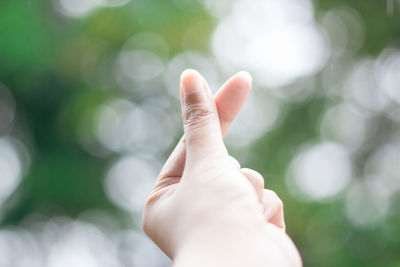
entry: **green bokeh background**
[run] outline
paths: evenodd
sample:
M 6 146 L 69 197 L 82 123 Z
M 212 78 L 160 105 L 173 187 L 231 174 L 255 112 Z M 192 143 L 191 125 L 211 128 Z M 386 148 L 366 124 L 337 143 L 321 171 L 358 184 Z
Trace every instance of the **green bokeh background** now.
M 9 88 L 15 99 L 17 112 L 13 129 L 2 135 L 13 135 L 26 144 L 32 156 L 30 168 L 17 189 L 8 199 L 3 206 L 2 226 L 19 225 L 31 214 L 38 213 L 51 217 L 60 215 L 75 218 L 84 211 L 92 209 L 106 210 L 123 227 L 131 227 L 126 219 L 127 215 L 109 200 L 104 191 L 103 184 L 104 174 L 119 154 L 111 152 L 99 157 L 89 154 L 79 142 L 78 132 L 82 130 L 82 120 L 87 120 L 86 137 L 94 139 L 90 120 L 101 105 L 116 97 L 127 97 L 132 101 L 139 102 L 152 95 L 132 94 L 126 96 L 119 86 L 106 78 L 100 78 L 107 70 L 102 69 L 103 63 L 118 53 L 129 38 L 137 33 L 145 31 L 158 33 L 168 42 L 171 57 L 185 50 L 193 50 L 210 55 L 209 38 L 218 21 L 198 4 L 188 5 L 187 9 L 174 5 L 173 1 L 153 0 L 134 0 L 121 7 L 99 9 L 84 18 L 68 18 L 57 12 L 52 2 L 47 0 L 1 0 L 0 5 L 0 82 Z M 301 202 L 290 195 L 285 183 L 285 177 L 288 166 L 300 146 L 306 142 L 320 139 L 319 124 L 323 113 L 332 102 L 322 96 L 305 101 L 286 103 L 279 125 L 242 151 L 232 148 L 231 153 L 239 158 L 242 152 L 250 155 L 242 165 L 258 170 L 265 177 L 267 187 L 275 190 L 284 202 L 288 233 L 293 239 L 301 252 L 306 266 L 400 266 L 400 198 L 398 194 L 392 201 L 393 212 L 382 222 L 369 228 L 360 229 L 352 225 L 342 213 L 344 199 L 323 203 Z M 365 41 L 355 57 L 376 57 L 386 46 L 400 47 L 400 12 L 388 17 L 386 1 L 368 0 L 314 0 L 316 21 L 334 7 L 351 7 L 358 11 L 365 23 Z M 192 40 L 183 46 L 183 34 L 192 26 L 201 22 L 204 26 Z M 89 83 L 82 73 L 82 59 L 88 57 L 87 53 L 91 53 L 87 73 L 93 82 Z M 166 101 L 177 102 L 174 98 L 166 96 Z M 157 157 L 166 158 L 169 152 Z

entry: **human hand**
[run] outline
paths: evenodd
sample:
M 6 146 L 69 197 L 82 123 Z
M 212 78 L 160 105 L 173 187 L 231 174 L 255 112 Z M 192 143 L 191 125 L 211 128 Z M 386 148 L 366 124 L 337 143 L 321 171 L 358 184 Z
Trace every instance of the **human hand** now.
M 251 85 L 251 77 L 245 72 L 241 72 L 228 80 L 213 98 L 206 82 L 196 71 L 188 70 L 181 75 L 181 92 L 182 118 L 184 126 L 184 135 L 164 166 L 146 203 L 143 218 L 143 229 L 154 242 L 172 259 L 176 265 L 197 266 L 262 266 L 301 266 L 301 260 L 295 247 L 284 231 L 283 207 L 281 201 L 274 192 L 264 189 L 264 180 L 260 174 L 250 169 L 241 169 L 239 163 L 233 158 L 229 156 L 223 142 L 223 137 L 232 121 L 239 111 L 249 92 Z

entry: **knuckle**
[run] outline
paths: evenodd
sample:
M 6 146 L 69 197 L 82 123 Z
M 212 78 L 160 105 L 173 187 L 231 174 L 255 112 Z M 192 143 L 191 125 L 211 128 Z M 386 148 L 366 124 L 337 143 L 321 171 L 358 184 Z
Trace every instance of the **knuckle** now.
M 254 170 L 246 168 L 242 168 L 242 173 L 243 173 L 249 178 L 250 178 L 258 185 L 262 188 L 264 188 L 264 179 L 262 175 L 258 172 Z
M 277 205 L 279 209 L 283 209 L 284 205 L 281 199 L 279 197 L 277 200 Z
M 258 173 L 257 174 L 259 175 L 256 175 L 257 182 L 262 186 L 263 189 L 264 187 L 264 180 L 262 175 Z
M 271 201 L 279 207 L 277 208 L 283 208 L 283 202 L 279 197 L 273 190 L 266 189 L 264 190 L 267 195 L 270 195 L 270 201 Z
M 283 203 L 281 199 L 276 195 L 276 194 L 275 192 L 275 196 L 274 200 L 278 208 L 279 209 L 283 209 Z
M 197 104 L 186 106 L 185 106 L 182 118 L 184 125 L 189 126 L 197 126 L 205 124 L 214 116 L 214 114 L 209 106 L 203 103 L 199 104 Z

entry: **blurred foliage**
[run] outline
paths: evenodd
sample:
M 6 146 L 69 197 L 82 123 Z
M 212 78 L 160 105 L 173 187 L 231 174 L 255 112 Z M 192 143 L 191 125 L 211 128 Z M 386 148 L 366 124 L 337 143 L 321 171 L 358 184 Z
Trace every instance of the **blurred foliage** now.
M 85 210 L 99 209 L 110 213 L 121 225 L 125 225 L 127 215 L 108 198 L 104 189 L 104 175 L 113 162 L 119 157 L 120 153 L 100 149 L 98 153 L 91 153 L 82 144 L 82 136 L 91 146 L 96 142 L 93 131 L 93 122 L 100 107 L 114 98 L 125 98 L 135 103 L 141 103 L 156 94 L 162 94 L 166 100 L 177 107 L 169 116 L 177 116 L 179 107 L 175 98 L 168 95 L 162 85 L 147 92 L 139 92 L 140 88 L 134 88 L 128 93 L 109 75 L 112 71 L 107 63 L 113 61 L 129 38 L 140 32 L 156 32 L 165 39 L 169 47 L 168 60 L 185 50 L 198 51 L 206 55 L 210 54 L 209 39 L 217 21 L 199 4 L 176 6 L 174 1 L 150 0 L 134 0 L 123 6 L 97 9 L 86 16 L 71 19 L 57 12 L 54 2 L 47 0 L 1 0 L 0 5 L 0 82 L 9 88 L 16 101 L 16 116 L 13 127 L 0 134 L 15 136 L 26 145 L 31 156 L 30 168 L 15 191 L 2 206 L 3 211 L 2 226 L 19 225 L 32 214 L 37 213 L 51 217 L 60 215 L 75 218 Z M 334 100 L 323 97 L 317 97 L 305 101 L 286 103 L 277 126 L 246 148 L 232 148 L 231 153 L 239 158 L 244 153 L 248 156 L 242 164 L 259 171 L 264 175 L 267 187 L 275 190 L 284 201 L 288 231 L 301 251 L 306 266 L 400 266 L 400 200 L 398 196 L 391 199 L 394 210 L 384 222 L 371 228 L 361 229 L 353 226 L 341 212 L 344 205 L 343 199 L 331 202 L 302 202 L 290 195 L 285 184 L 285 177 L 289 164 L 302 144 L 320 139 L 319 126 L 323 113 Z M 400 47 L 400 12 L 388 17 L 386 1 L 366 0 L 314 0 L 316 21 L 320 21 L 326 12 L 335 8 L 351 7 L 359 13 L 365 24 L 365 41 L 354 57 L 370 56 L 375 57 L 387 46 Z M 189 36 L 188 42 L 184 40 L 188 29 L 195 26 L 196 33 Z M 172 147 L 156 156 L 165 159 Z

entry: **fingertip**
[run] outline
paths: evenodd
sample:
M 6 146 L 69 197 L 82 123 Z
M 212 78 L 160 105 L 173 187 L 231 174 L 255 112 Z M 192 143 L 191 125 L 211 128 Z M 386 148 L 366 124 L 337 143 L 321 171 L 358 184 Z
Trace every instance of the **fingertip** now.
M 186 95 L 198 92 L 204 90 L 204 79 L 200 74 L 199 72 L 193 69 L 187 69 L 182 72 L 180 79 L 181 81 L 181 95 Z
M 235 76 L 241 79 L 242 84 L 243 86 L 241 87 L 246 87 L 250 89 L 252 85 L 252 77 L 250 73 L 246 71 L 243 70 L 243 71 L 238 72 Z
M 249 181 L 253 186 L 260 200 L 261 200 L 263 196 L 264 184 L 264 180 L 261 174 L 251 169 L 246 168 L 242 168 L 241 171 L 241 172 Z
M 215 96 L 215 100 L 217 101 L 223 100 L 223 102 L 235 100 L 233 102 L 239 101 L 235 104 L 239 104 L 236 106 L 240 109 L 241 105 L 243 104 L 249 93 L 252 85 L 252 78 L 250 74 L 246 71 L 240 71 L 227 80 L 224 84 L 218 91 Z
M 189 69 L 185 69 L 181 74 L 181 79 L 182 81 L 185 77 L 193 75 L 200 75 L 198 71 L 194 69 L 188 68 Z

